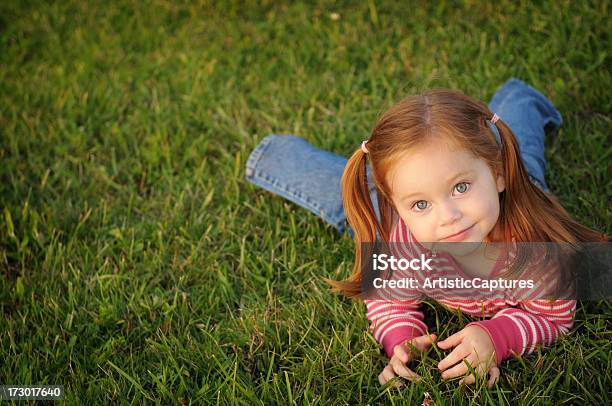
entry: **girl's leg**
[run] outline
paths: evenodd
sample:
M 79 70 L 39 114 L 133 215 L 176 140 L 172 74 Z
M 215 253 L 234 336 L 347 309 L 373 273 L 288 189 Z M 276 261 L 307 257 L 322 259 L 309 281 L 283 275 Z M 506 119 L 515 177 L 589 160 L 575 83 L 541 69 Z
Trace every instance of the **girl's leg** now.
M 544 142 L 545 132 L 558 130 L 562 123 L 562 118 L 560 114 L 546 97 L 534 88 L 515 78 L 511 78 L 502 85 L 495 93 L 489 105 L 490 110 L 495 113 L 511 128 L 517 139 L 521 155 L 532 182 L 546 192 L 549 192 L 545 179 L 545 173 L 546 165 L 544 153 Z
M 343 233 L 347 230 L 351 233 L 343 208 L 341 194 L 341 178 L 348 159 L 343 157 L 315 147 L 307 141 L 294 135 L 269 135 L 262 140 L 251 153 L 246 164 L 246 177 L 248 181 L 269 191 L 277 194 L 311 211 Z M 370 182 L 370 195 L 378 216 L 378 209 L 375 187 Z M 372 179 L 368 166 L 368 180 Z

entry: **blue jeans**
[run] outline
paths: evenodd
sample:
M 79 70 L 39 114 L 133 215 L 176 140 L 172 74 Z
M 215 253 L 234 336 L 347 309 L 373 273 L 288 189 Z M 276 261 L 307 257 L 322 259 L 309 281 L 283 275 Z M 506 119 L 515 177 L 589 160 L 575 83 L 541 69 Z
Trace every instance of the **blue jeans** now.
M 347 158 L 315 147 L 302 138 L 291 135 L 269 135 L 262 140 L 251 153 L 246 164 L 246 177 L 249 182 L 281 196 L 311 211 L 343 233 L 349 228 L 343 208 L 341 196 L 341 179 Z M 534 88 L 515 78 L 511 78 L 496 91 L 489 105 L 490 110 L 498 115 L 512 130 L 517 138 L 522 158 L 532 182 L 543 190 L 549 192 L 545 179 L 544 137 L 546 132 L 555 131 L 562 125 L 562 117 L 549 100 Z M 370 182 L 370 194 L 378 216 L 378 205 L 374 186 Z M 368 181 L 373 180 L 368 166 Z M 362 139 L 355 140 L 356 147 Z

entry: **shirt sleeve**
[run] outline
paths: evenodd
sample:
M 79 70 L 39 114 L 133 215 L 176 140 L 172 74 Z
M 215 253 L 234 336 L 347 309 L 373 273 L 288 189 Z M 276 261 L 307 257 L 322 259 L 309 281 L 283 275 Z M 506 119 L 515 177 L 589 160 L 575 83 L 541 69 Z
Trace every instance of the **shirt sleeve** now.
M 491 319 L 469 323 L 468 325 L 477 325 L 485 329 L 490 336 L 495 348 L 498 366 L 503 360 L 510 358 L 514 354 L 521 355 L 531 353 L 538 345 L 549 346 L 558 340 L 560 336 L 566 334 L 573 325 L 576 307 L 576 300 L 532 300 L 519 302 L 518 306 L 504 309 L 495 314 Z
M 389 358 L 393 356 L 393 351 L 395 346 L 413 338 L 427 333 L 427 325 L 423 322 L 424 316 L 420 309 L 421 301 L 417 300 L 384 300 L 376 299 L 374 300 L 365 300 L 367 311 L 367 316 L 370 322 L 370 329 L 376 339 L 383 347 Z

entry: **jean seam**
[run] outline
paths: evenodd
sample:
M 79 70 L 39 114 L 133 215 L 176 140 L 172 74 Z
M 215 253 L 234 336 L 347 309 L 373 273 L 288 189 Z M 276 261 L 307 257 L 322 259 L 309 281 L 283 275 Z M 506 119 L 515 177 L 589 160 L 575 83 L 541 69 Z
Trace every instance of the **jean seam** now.
M 253 175 L 257 164 L 263 155 L 265 150 L 271 142 L 271 136 L 268 136 L 263 139 L 260 142 L 251 153 L 246 163 L 246 174 L 247 178 Z

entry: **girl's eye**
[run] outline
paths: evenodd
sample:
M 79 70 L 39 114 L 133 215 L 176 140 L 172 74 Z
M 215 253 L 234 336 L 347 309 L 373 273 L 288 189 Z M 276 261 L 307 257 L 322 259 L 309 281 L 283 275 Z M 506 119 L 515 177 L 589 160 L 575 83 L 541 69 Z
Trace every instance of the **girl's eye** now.
M 413 205 L 413 209 L 415 206 L 418 210 L 416 211 L 421 211 L 426 209 L 427 207 L 427 201 L 422 200 L 419 200 Z
M 461 182 L 456 185 L 455 188 L 458 192 L 462 194 L 466 192 L 467 191 L 469 187 L 467 186 L 470 185 L 466 182 Z

